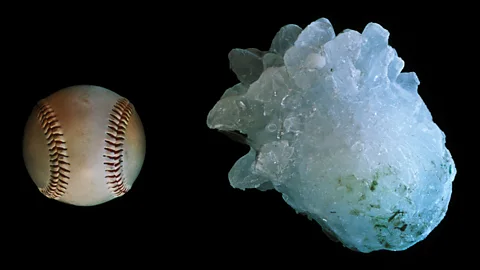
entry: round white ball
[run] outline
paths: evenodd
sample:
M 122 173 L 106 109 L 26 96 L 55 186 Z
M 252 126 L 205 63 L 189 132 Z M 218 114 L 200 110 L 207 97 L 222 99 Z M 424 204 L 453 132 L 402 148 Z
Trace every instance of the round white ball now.
M 146 145 L 143 125 L 132 103 L 119 95 L 107 89 L 96 86 L 81 85 L 66 88 L 56 92 L 44 99 L 40 100 L 33 110 L 27 122 L 24 133 L 23 148 L 24 161 L 29 174 L 41 193 L 47 197 L 65 203 L 80 206 L 91 206 L 101 204 L 123 195 L 131 188 L 143 165 Z

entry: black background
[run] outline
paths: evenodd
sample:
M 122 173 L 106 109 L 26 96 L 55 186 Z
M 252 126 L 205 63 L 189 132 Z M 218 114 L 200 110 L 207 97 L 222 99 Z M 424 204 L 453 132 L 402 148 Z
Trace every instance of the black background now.
M 477 204 L 472 186 L 477 181 L 469 155 L 475 146 L 469 142 L 476 127 L 475 94 L 474 41 L 471 37 L 473 16 L 465 14 L 469 7 L 435 6 L 420 12 L 410 8 L 368 6 L 363 10 L 343 4 L 337 6 L 277 3 L 268 4 L 235 2 L 219 4 L 182 4 L 174 8 L 166 5 L 143 7 L 120 6 L 102 7 L 33 7 L 16 13 L 5 25 L 9 49 L 5 51 L 5 58 L 11 61 L 4 76 L 13 82 L 8 93 L 13 98 L 4 101 L 4 106 L 14 120 L 8 128 L 15 134 L 9 145 L 14 150 L 9 157 L 9 175 L 6 179 L 5 225 L 10 227 L 5 238 L 11 242 L 9 250 L 14 253 L 65 252 L 68 258 L 88 258 L 118 253 L 126 260 L 154 261 L 161 266 L 171 262 L 184 265 L 204 265 L 221 264 L 225 269 L 242 261 L 253 262 L 309 263 L 318 267 L 337 262 L 366 267 L 385 259 L 384 267 L 404 262 L 412 263 L 425 258 L 454 260 L 471 258 L 475 248 Z M 419 92 L 433 115 L 434 120 L 447 135 L 447 143 L 458 169 L 450 206 L 445 219 L 425 240 L 402 252 L 383 251 L 364 254 L 353 252 L 328 239 L 317 224 L 294 212 L 276 192 L 240 191 L 230 187 L 227 175 L 234 162 L 249 149 L 206 127 L 206 116 L 225 90 L 238 82 L 229 68 L 227 54 L 231 49 L 255 47 L 267 51 L 276 32 L 285 24 L 294 23 L 303 28 L 311 22 L 322 17 L 329 18 L 337 33 L 348 27 L 361 32 L 368 22 L 377 22 L 390 32 L 390 43 L 406 63 L 404 71 L 415 71 L 421 81 Z M 102 205 L 93 207 L 75 207 L 47 199 L 40 194 L 28 175 L 23 163 L 21 147 L 23 128 L 36 101 L 65 87 L 79 84 L 100 85 L 128 98 L 135 106 L 144 124 L 147 141 L 147 154 L 143 169 L 131 191 L 124 196 Z

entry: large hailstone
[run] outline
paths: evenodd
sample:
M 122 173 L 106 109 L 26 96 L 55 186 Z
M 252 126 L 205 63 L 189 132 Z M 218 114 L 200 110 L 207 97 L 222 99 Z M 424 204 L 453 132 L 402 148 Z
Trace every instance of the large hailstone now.
M 389 32 L 376 23 L 369 23 L 361 33 L 349 29 L 336 36 L 329 20 L 322 18 L 310 24 L 303 30 L 295 25 L 284 26 L 276 35 L 268 52 L 252 49 L 233 49 L 228 56 L 240 83 L 227 90 L 209 114 L 207 122 L 209 127 L 234 134 L 250 145 L 250 152 L 236 162 L 228 176 L 232 186 L 239 189 L 256 188 L 260 190 L 274 189 L 283 194 L 283 199 L 298 212 L 306 214 L 320 224 L 326 234 L 351 249 L 365 253 L 382 249 L 398 251 L 406 249 L 425 238 L 444 218 L 450 198 L 456 170 L 450 153 L 445 146 L 445 135 L 432 120 L 432 116 L 417 92 L 419 80 L 414 72 L 401 73 L 404 63 L 388 43 Z

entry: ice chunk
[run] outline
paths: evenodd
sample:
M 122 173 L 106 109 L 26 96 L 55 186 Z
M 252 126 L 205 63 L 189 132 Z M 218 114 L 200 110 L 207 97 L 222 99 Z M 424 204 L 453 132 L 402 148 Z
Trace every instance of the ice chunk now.
M 276 189 L 291 207 L 316 221 L 330 238 L 353 250 L 367 253 L 381 249 L 396 251 L 404 250 L 425 238 L 444 218 L 450 200 L 456 169 L 451 155 L 445 144 L 445 135 L 433 121 L 430 113 L 417 91 L 420 81 L 414 72 L 402 73 L 404 62 L 388 44 L 389 32 L 376 23 L 369 23 L 361 34 L 353 30 L 347 30 L 336 36 L 328 19 L 319 19 L 302 30 L 296 25 L 287 25 L 278 32 L 268 52 L 250 49 L 235 49 L 229 55 L 233 69 L 241 83 L 227 90 L 208 115 L 207 124 L 211 128 L 229 132 L 238 131 L 246 136 L 245 142 L 251 146 L 250 152 L 238 160 L 228 175 L 232 186 L 240 189 L 255 188 L 261 190 Z

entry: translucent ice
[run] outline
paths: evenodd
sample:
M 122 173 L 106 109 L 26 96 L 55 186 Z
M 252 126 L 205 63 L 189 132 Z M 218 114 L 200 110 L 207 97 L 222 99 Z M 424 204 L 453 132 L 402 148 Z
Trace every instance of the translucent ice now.
M 326 234 L 352 250 L 367 252 L 384 249 L 397 251 L 406 249 L 425 238 L 444 218 L 449 203 L 456 170 L 450 153 L 445 146 L 445 135 L 433 121 L 430 113 L 417 91 L 419 80 L 415 73 L 401 73 L 404 63 L 393 48 L 388 45 L 389 32 L 376 23 L 369 23 L 361 33 L 349 29 L 336 36 L 329 20 L 322 18 L 310 24 L 303 30 L 295 25 L 286 25 L 277 33 L 269 50 L 265 52 L 254 49 L 234 49 L 229 55 L 231 66 L 241 83 L 227 90 L 208 115 L 207 123 L 210 128 L 243 134 L 245 142 L 250 145 L 250 152 L 236 162 L 228 176 L 232 186 L 239 189 L 254 188 L 262 190 L 274 189 L 283 194 L 284 200 L 298 212 L 306 214 L 320 224 Z

